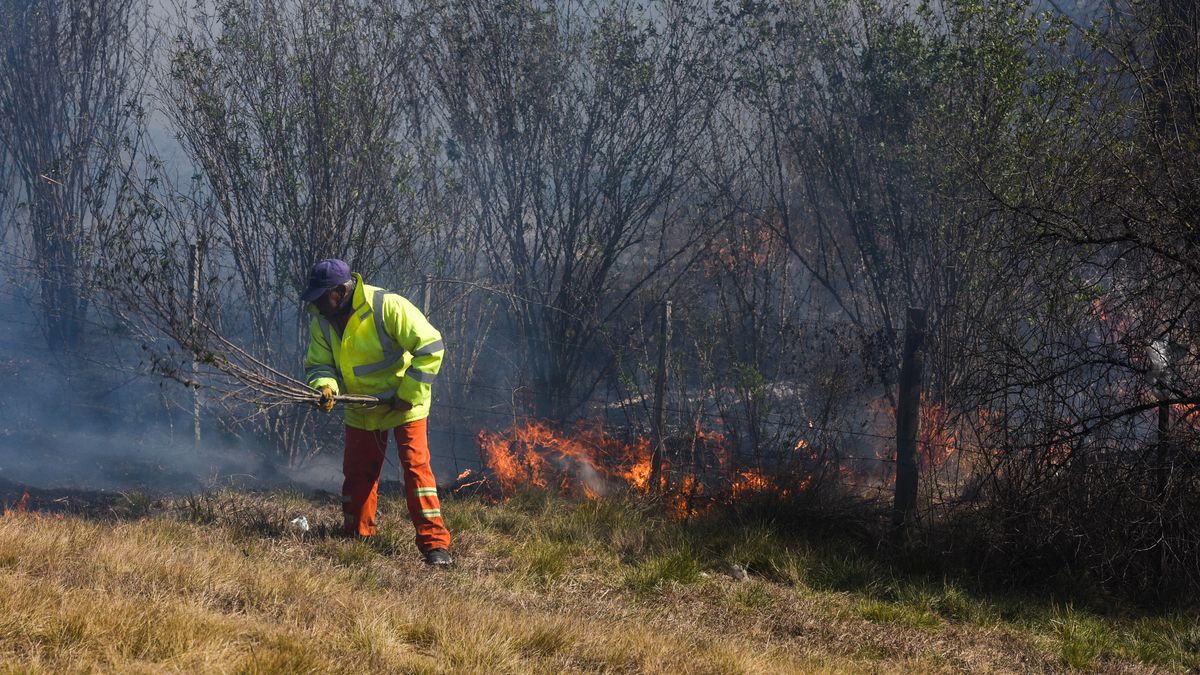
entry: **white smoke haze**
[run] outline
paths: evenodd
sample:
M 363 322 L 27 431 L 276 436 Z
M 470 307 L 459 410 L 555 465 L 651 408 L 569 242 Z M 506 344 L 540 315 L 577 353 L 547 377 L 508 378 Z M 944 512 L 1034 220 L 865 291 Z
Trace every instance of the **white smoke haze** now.
M 47 428 L 35 433 L 23 433 L 5 429 L 0 440 L 0 476 L 11 482 L 43 489 L 72 489 L 106 491 L 138 490 L 155 493 L 185 493 L 232 485 L 250 487 L 290 486 L 334 491 L 340 483 L 340 467 L 327 457 L 318 457 L 295 470 L 279 466 L 249 448 L 203 444 L 194 448 L 191 439 L 172 437 L 169 431 L 153 429 L 140 433 L 104 432 Z
M 556 454 L 550 454 L 548 458 L 558 471 L 572 476 L 585 486 L 590 493 L 598 497 L 602 497 L 608 494 L 610 486 L 604 477 L 588 462 L 580 458 Z
M 156 494 L 184 494 L 227 486 L 337 491 L 341 481 L 340 453 L 320 453 L 291 467 L 272 449 L 210 428 L 206 411 L 200 443 L 194 441 L 189 394 L 181 384 L 164 379 L 141 360 L 141 348 L 96 326 L 78 355 L 57 355 L 47 352 L 33 321 L 19 320 L 30 313 L 28 306 L 11 298 L 0 302 L 0 310 L 19 319 L 0 327 L 0 478 L 0 482 L 47 490 L 118 491 L 136 490 Z

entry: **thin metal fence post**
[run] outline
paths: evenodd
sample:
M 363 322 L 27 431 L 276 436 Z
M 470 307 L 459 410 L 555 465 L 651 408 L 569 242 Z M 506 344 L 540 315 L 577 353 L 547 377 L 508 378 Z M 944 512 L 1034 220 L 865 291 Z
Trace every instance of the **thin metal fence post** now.
M 188 302 L 189 324 L 193 340 L 197 339 L 198 329 L 198 309 L 200 290 L 201 262 L 197 244 L 189 244 L 189 289 Z M 195 384 L 198 374 L 198 364 L 193 351 L 190 367 L 190 378 L 193 384 L 191 388 L 192 394 L 193 438 L 194 447 L 198 449 L 201 443 L 201 412 L 200 393 Z
M 662 489 L 662 469 L 664 448 L 666 388 L 668 373 L 669 356 L 668 352 L 671 338 L 671 325 L 672 303 L 667 300 L 663 305 L 660 324 L 658 366 L 655 378 L 654 401 L 654 445 L 649 482 L 649 487 L 652 493 L 659 493 Z

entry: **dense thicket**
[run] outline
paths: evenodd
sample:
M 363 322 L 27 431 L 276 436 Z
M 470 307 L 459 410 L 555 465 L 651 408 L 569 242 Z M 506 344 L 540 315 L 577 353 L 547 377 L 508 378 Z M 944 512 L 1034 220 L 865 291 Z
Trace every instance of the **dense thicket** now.
M 907 307 L 924 307 L 930 316 L 920 443 L 923 494 L 913 546 L 968 552 L 973 564 L 1007 566 L 1049 577 L 1064 571 L 1104 587 L 1162 592 L 1200 592 L 1200 530 L 1188 516 L 1200 506 L 1197 460 L 1200 254 L 1196 102 L 1200 88 L 1199 14 L 1190 2 L 1117 2 L 1091 17 L 1042 14 L 1020 0 L 725 2 L 398 0 L 231 0 L 187 5 L 162 22 L 154 50 L 132 36 L 138 9 L 124 3 L 4 2 L 0 2 L 0 228 L 12 278 L 36 278 L 48 343 L 61 348 L 79 336 L 78 316 L 103 305 L 151 352 L 160 372 L 192 378 L 169 335 L 195 347 L 195 316 L 265 363 L 295 371 L 306 336 L 296 297 L 311 261 L 332 254 L 428 307 L 453 352 L 438 386 L 441 439 L 466 456 L 475 431 L 527 415 L 564 422 L 594 417 L 636 433 L 651 430 L 660 306 L 674 307 L 666 410 L 668 482 L 716 467 L 761 471 L 790 494 L 870 496 L 891 489 L 897 375 Z M 214 428 L 265 439 L 292 463 L 318 451 L 331 432 L 301 410 L 250 406 L 235 397 L 210 397 L 205 407 Z M 180 147 L 173 159 L 137 152 L 146 124 L 161 124 Z M 148 83 L 129 75 L 133 54 L 157 66 Z M 714 432 L 725 456 L 709 456 Z

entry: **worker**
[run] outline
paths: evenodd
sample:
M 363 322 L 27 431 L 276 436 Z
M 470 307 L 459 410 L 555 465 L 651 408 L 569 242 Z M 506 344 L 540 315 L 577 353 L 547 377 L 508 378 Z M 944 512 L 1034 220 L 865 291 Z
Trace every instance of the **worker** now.
M 435 479 L 431 469 L 427 432 L 432 383 L 439 372 L 445 349 L 440 334 L 410 301 L 399 295 L 368 284 L 341 259 L 324 259 L 313 265 L 302 297 L 311 315 L 310 336 L 305 362 L 307 383 L 322 394 L 317 406 L 325 412 L 332 410 L 336 394 L 373 395 L 386 402 L 382 405 L 346 406 L 342 501 L 345 533 L 350 536 L 370 537 L 376 534 L 377 490 L 388 446 L 388 430 L 394 431 L 403 470 L 407 505 L 416 533 L 416 545 L 428 565 L 450 566 L 450 535 L 442 517 Z

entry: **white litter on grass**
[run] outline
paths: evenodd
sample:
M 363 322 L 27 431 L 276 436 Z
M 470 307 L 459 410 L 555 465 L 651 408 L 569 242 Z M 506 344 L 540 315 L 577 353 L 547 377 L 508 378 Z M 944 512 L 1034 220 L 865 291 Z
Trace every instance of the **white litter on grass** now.
M 308 532 L 310 528 L 307 518 L 305 516 L 301 516 L 291 520 L 290 523 L 302 532 Z

